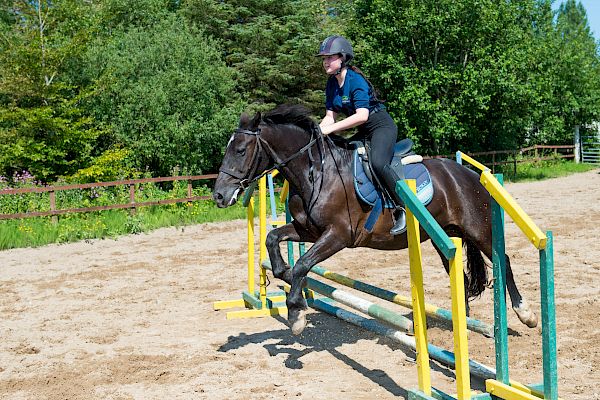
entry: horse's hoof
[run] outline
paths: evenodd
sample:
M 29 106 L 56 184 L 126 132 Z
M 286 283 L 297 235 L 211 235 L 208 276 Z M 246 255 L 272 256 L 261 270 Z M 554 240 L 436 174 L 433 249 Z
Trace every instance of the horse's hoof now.
M 292 332 L 294 335 L 298 335 L 302 333 L 307 324 L 306 319 L 306 310 L 300 310 L 296 312 L 289 313 L 289 320 Z
M 522 306 L 513 308 L 518 317 L 523 324 L 530 328 L 535 328 L 538 324 L 538 319 L 537 315 L 526 306 L 520 305 Z

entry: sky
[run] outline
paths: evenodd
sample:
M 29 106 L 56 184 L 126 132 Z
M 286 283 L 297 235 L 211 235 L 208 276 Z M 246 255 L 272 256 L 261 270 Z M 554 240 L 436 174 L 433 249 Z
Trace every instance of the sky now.
M 596 40 L 600 40 L 600 0 L 579 0 L 586 10 L 589 25 L 592 32 Z M 564 2 L 561 0 L 557 0 L 552 7 L 556 10 Z

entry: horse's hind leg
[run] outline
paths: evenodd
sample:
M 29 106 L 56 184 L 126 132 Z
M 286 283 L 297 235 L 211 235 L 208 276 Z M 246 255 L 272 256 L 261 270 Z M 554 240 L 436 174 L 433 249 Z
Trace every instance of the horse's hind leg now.
M 538 321 L 537 315 L 531 310 L 527 301 L 520 294 L 515 282 L 512 270 L 509 256 L 505 255 L 506 265 L 506 280 L 507 288 L 511 301 L 512 307 L 515 312 L 522 323 L 531 328 L 537 327 Z
M 506 285 L 510 298 L 512 307 L 521 322 L 531 328 L 537 326 L 537 316 L 530 308 L 529 304 L 521 295 L 517 287 L 511 267 L 510 258 L 505 254 L 506 274 Z M 479 240 L 473 239 L 474 243 L 479 250 L 491 261 L 492 259 L 492 248 L 491 239 L 485 240 Z
M 433 246 L 439 255 L 445 269 L 449 275 L 450 271 L 449 261 L 444 254 L 438 247 L 433 240 L 431 242 Z M 467 287 L 468 289 L 468 283 L 469 279 L 467 275 L 465 273 L 464 275 L 465 295 L 465 299 L 466 315 L 469 316 L 470 314 L 469 297 Z

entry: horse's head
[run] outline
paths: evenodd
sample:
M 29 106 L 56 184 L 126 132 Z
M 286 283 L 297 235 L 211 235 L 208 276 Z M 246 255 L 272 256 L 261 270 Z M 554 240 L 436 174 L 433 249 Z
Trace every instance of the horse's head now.
M 258 136 L 260 135 L 259 125 L 261 121 L 261 116 L 259 112 L 254 117 L 250 117 L 246 114 L 241 114 L 239 126 L 232 135 L 228 143 L 215 185 L 213 192 L 213 199 L 219 208 L 223 208 L 231 206 L 237 201 L 238 197 L 250 181 L 267 168 L 268 157 L 264 156 Z

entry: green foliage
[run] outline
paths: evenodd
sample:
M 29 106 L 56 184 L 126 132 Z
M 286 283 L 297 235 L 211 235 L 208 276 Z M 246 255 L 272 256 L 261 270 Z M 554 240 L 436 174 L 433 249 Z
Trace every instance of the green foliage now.
M 111 31 L 114 29 L 120 30 L 132 27 L 145 28 L 158 23 L 167 17 L 178 8 L 179 1 L 173 0 L 107 0 L 100 2 L 102 25 L 105 30 Z
M 133 216 L 126 210 L 116 210 L 88 213 L 69 214 L 59 217 L 58 223 L 53 223 L 51 217 L 30 218 L 17 220 L 0 220 L 0 250 L 25 247 L 35 247 L 55 243 L 75 242 L 80 240 L 114 238 L 123 235 L 147 232 L 158 228 L 178 226 L 246 218 L 246 209 L 239 205 L 226 209 L 217 209 L 212 201 L 200 201 L 189 204 L 183 204 L 140 208 Z
M 101 155 L 94 159 L 90 166 L 79 170 L 67 179 L 72 182 L 87 183 L 113 181 L 127 179 L 135 179 L 140 177 L 141 173 L 133 167 L 132 155 L 130 150 L 122 148 L 112 148 L 103 152 Z
M 358 40 L 362 63 L 376 84 L 387 94 L 389 108 L 405 134 L 413 138 L 422 152 L 429 154 L 449 153 L 468 144 L 470 150 L 481 150 L 472 145 L 489 146 L 495 138 L 492 124 L 501 122 L 505 139 L 515 135 L 511 128 L 523 129 L 523 121 L 512 113 L 518 111 L 526 99 L 517 97 L 512 88 L 519 86 L 520 79 L 515 58 L 522 55 L 522 44 L 526 36 L 520 26 L 519 10 L 512 2 L 474 1 L 425 1 L 408 0 L 399 2 L 357 2 L 357 22 L 350 31 Z M 510 114 L 515 121 L 508 121 L 502 117 Z
M 566 35 L 555 33 L 549 1 L 498 2 L 491 0 L 410 0 L 380 1 L 360 0 L 355 3 L 356 21 L 348 27 L 348 33 L 355 41 L 359 56 L 358 61 L 382 92 L 387 95 L 389 109 L 399 124 L 401 133 L 414 139 L 420 151 L 426 154 L 445 154 L 462 148 L 470 151 L 497 150 L 517 147 L 525 143 L 557 142 L 569 136 L 576 119 L 579 124 L 590 123 L 597 108 L 598 71 L 590 65 L 597 63 L 598 56 L 593 46 L 578 46 L 569 57 L 563 50 L 570 45 Z M 579 118 L 569 118 L 561 108 L 579 109 L 584 103 L 586 111 L 578 113 Z M 589 29 L 573 40 L 580 44 L 589 43 Z M 588 61 L 580 70 L 574 53 Z M 576 98 L 577 106 L 566 106 Z
M 74 65 L 78 65 L 89 35 L 88 29 L 92 6 L 75 0 L 35 3 L 24 1 L 3 2 L 4 6 L 0 18 L 4 23 L 2 31 L 10 27 L 2 36 L 0 49 L 0 174 L 11 175 L 16 171 L 27 169 L 39 179 L 50 182 L 59 176 L 72 173 L 88 161 L 100 131 L 93 121 L 79 107 L 76 88 L 71 85 L 68 72 Z
M 558 61 L 548 71 L 558 79 L 553 80 L 552 95 L 554 114 L 563 120 L 565 126 L 569 128 L 575 125 L 585 125 L 598 120 L 600 113 L 600 64 L 598 56 L 598 46 L 591 34 L 585 11 L 581 3 L 572 0 L 568 0 L 560 6 L 557 16 L 556 33 L 557 39 L 553 51 Z M 565 129 L 557 140 L 570 140 L 571 129 Z
M 130 150 L 137 169 L 150 171 L 159 176 L 169 175 L 173 168 L 179 167 L 191 173 L 213 172 L 220 162 L 224 145 L 235 125 L 242 107 L 238 97 L 233 90 L 234 85 L 232 73 L 219 61 L 221 56 L 214 42 L 207 39 L 200 30 L 190 26 L 181 18 L 173 14 L 151 26 L 143 28 L 131 27 L 121 30 L 115 29 L 110 37 L 101 37 L 90 47 L 88 55 L 88 73 L 91 80 L 96 82 L 94 89 L 88 97 L 88 108 L 93 111 L 95 118 L 111 129 L 114 143 L 120 143 Z
M 328 5 L 323 2 L 310 0 L 231 0 L 227 1 L 211 0 L 187 0 L 181 8 L 188 19 L 221 42 L 227 64 L 237 72 L 236 88 L 253 107 L 259 109 L 267 109 L 282 103 L 302 103 L 314 108 L 322 108 L 323 101 L 322 94 L 325 78 L 320 65 L 314 56 L 320 43 L 324 38 L 323 28 L 330 22 L 326 12 Z
M 537 143 L 570 143 L 574 125 L 585 127 L 600 118 L 600 68 L 597 44 L 590 32 L 584 7 L 576 0 L 565 1 L 555 14 L 549 0 L 494 1 L 489 0 L 371 0 L 342 1 L 300 0 L 98 0 L 59 0 L 51 1 L 0 0 L 0 177 L 26 170 L 47 183 L 60 178 L 83 182 L 133 177 L 142 172 L 153 176 L 170 174 L 175 168 L 191 173 L 214 173 L 221 160 L 224 146 L 243 108 L 262 111 L 281 103 L 303 103 L 322 114 L 325 76 L 314 54 L 325 35 L 344 34 L 354 41 L 358 64 L 382 92 L 389 110 L 399 125 L 401 135 L 413 138 L 422 154 L 447 154 L 459 149 L 470 152 L 516 148 Z
M 81 111 L 74 107 L 72 102 L 67 102 L 63 105 L 43 106 L 28 108 L 12 107 L 0 108 L 0 174 L 11 176 L 14 172 L 27 169 L 39 179 L 46 182 L 77 171 L 80 165 L 89 161 L 95 140 L 99 134 L 92 124 L 89 118 L 81 115 Z

